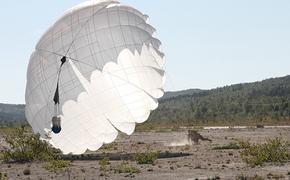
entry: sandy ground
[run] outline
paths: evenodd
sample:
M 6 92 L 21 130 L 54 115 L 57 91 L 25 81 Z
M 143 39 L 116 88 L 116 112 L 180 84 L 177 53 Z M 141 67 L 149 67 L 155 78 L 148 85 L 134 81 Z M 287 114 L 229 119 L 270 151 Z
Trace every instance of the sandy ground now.
M 212 150 L 213 147 L 229 144 L 231 142 L 235 142 L 239 139 L 248 139 L 252 142 L 260 143 L 265 142 L 266 139 L 280 136 L 290 141 L 290 128 L 277 128 L 257 129 L 252 128 L 248 129 L 215 129 L 201 130 L 198 132 L 214 141 L 210 142 L 202 142 L 197 145 L 187 146 L 187 131 L 175 132 L 152 132 L 136 133 L 132 136 L 120 135 L 115 143 L 108 149 L 103 149 L 98 152 L 99 154 L 106 153 L 133 153 L 145 151 L 146 149 L 172 152 L 179 152 L 188 153 L 191 155 L 181 157 L 158 159 L 154 165 L 140 165 L 133 161 L 128 161 L 131 165 L 140 169 L 142 173 L 136 174 L 119 174 L 112 171 L 104 172 L 100 171 L 99 161 L 95 160 L 83 160 L 73 161 L 71 167 L 66 171 L 62 171 L 54 173 L 49 172 L 42 168 L 43 163 L 16 164 L 0 164 L 0 172 L 7 175 L 7 179 L 33 179 L 37 180 L 56 179 L 63 180 L 70 179 L 85 180 L 109 179 L 120 180 L 124 179 L 161 180 L 183 180 L 206 179 L 216 177 L 220 177 L 220 179 L 236 179 L 237 176 L 244 175 L 250 176 L 259 175 L 266 179 L 270 178 L 269 173 L 278 175 L 282 175 L 283 179 L 290 179 L 290 162 L 286 163 L 282 165 L 268 164 L 264 166 L 252 168 L 243 163 L 239 154 L 239 150 Z M 117 166 L 122 161 L 110 161 L 112 167 Z M 31 175 L 23 175 L 24 169 L 30 169 Z

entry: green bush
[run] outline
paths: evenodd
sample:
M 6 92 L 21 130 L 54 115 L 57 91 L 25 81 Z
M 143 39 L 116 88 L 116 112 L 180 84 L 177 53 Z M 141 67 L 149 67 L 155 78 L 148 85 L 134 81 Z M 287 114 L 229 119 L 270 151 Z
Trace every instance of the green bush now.
M 49 162 L 48 162 L 45 164 L 44 164 L 43 168 L 51 172 L 55 172 L 59 170 L 66 170 L 70 165 L 70 161 L 62 160 L 53 160 Z
M 114 173 L 130 173 L 128 174 L 140 173 L 141 171 L 137 168 L 130 165 L 127 161 L 123 161 L 121 164 L 115 167 L 113 167 Z
M 140 173 L 141 171 L 139 169 L 134 167 L 130 165 L 128 161 L 122 161 L 121 164 L 120 164 L 116 166 L 110 166 L 109 158 L 107 157 L 106 157 L 99 161 L 100 169 L 100 171 L 103 171 L 104 173 L 109 171 L 113 171 L 115 173 L 131 173 L 129 174 Z
M 251 142 L 250 144 L 249 140 L 244 140 L 240 139 L 242 140 L 238 140 L 239 145 L 241 149 L 246 149 L 250 147 L 251 146 Z
M 34 160 L 43 161 L 48 161 L 52 160 L 57 159 L 60 152 L 60 151 L 52 147 L 45 141 L 40 140 L 40 136 L 32 133 L 26 128 L 22 127 L 23 128 L 18 128 L 5 135 L 4 138 L 9 147 L 4 147 L 4 149 L 2 152 L 1 151 L 4 162 L 29 162 Z
M 273 139 L 269 139 L 263 144 L 250 144 L 240 153 L 243 160 L 248 164 L 253 167 L 259 165 L 263 165 L 264 163 L 275 162 L 282 163 L 288 160 L 289 156 L 288 147 L 288 143 L 280 138 L 277 138 Z
M 107 171 L 108 169 L 108 165 L 110 165 L 109 159 L 110 158 L 107 157 L 103 158 L 103 159 L 99 161 L 100 169 L 102 171 Z
M 135 161 L 139 164 L 152 164 L 157 160 L 159 153 L 160 152 L 152 151 L 146 151 L 148 152 L 140 153 L 136 153 L 133 158 L 134 158 Z

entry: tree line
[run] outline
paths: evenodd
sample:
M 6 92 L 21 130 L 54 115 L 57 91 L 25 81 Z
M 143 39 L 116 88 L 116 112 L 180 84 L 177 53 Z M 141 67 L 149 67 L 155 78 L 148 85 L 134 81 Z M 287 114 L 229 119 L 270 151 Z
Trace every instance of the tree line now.
M 290 76 L 284 76 L 286 77 L 268 79 L 263 81 L 251 83 L 238 84 L 210 90 L 205 90 L 181 95 L 181 96 L 174 97 L 161 100 L 159 107 L 156 111 L 153 111 L 149 121 L 152 122 L 164 122 L 197 124 L 231 122 L 240 122 L 240 123 L 253 121 L 257 122 L 278 121 L 290 122 L 289 118 L 290 116 Z

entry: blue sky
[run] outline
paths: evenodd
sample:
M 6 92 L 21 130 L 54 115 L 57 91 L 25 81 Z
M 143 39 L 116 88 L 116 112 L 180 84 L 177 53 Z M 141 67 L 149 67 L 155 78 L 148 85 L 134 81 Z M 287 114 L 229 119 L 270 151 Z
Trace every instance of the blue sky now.
M 166 54 L 168 75 L 166 89 L 173 90 L 196 88 L 208 89 L 243 82 L 250 82 L 268 78 L 282 76 L 290 74 L 290 0 L 284 0 L 182 0 L 123 0 L 122 2 L 133 6 L 150 16 L 150 22 L 158 30 L 157 35 L 163 43 L 162 49 Z M 26 80 L 26 70 L 29 58 L 37 41 L 45 30 L 67 9 L 83 1 L 79 0 L 31 0 L 27 1 L 2 1 L 0 8 L 0 80 L 1 84 L 0 93 L 0 103 L 24 103 L 24 99 Z

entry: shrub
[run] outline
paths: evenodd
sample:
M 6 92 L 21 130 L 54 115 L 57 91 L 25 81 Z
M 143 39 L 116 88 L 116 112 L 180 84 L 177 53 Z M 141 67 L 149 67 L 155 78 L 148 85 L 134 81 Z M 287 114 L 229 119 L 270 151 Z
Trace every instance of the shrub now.
M 107 171 L 108 167 L 108 165 L 110 165 L 109 159 L 110 158 L 107 157 L 103 158 L 103 159 L 99 161 L 100 169 L 102 171 Z
M 245 149 L 250 147 L 251 146 L 251 142 L 250 144 L 249 140 L 239 140 L 239 142 L 238 142 L 241 149 Z
M 135 161 L 139 164 L 152 164 L 157 160 L 159 153 L 160 152 L 146 151 L 148 152 L 140 153 L 136 153 L 133 158 L 134 158 Z
M 253 167 L 259 165 L 263 165 L 264 163 L 271 162 L 275 162 L 282 163 L 288 160 L 289 156 L 288 149 L 288 143 L 280 138 L 276 138 L 274 139 L 269 139 L 263 144 L 249 144 L 247 148 L 246 148 L 240 153 L 243 160 L 248 164 Z
M 122 161 L 122 163 L 115 167 L 113 167 L 114 173 L 130 173 L 128 174 L 140 173 L 141 171 L 137 168 L 132 166 L 126 161 Z
M 26 128 L 22 127 L 23 128 L 18 128 L 9 133 L 4 136 L 4 138 L 9 147 L 5 147 L 3 151 L 1 152 L 3 156 L 3 160 L 6 162 L 29 162 L 34 160 L 45 161 L 49 161 L 58 158 L 60 151 L 56 149 L 51 147 L 46 141 L 40 140 L 40 135 L 36 135 L 27 130 Z
M 45 164 L 44 164 L 43 168 L 51 172 L 55 172 L 59 170 L 66 170 L 70 165 L 70 161 L 62 160 L 53 160 L 49 162 L 48 162 Z

